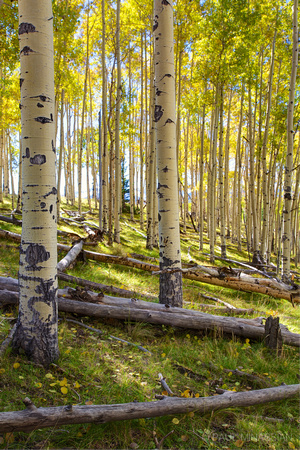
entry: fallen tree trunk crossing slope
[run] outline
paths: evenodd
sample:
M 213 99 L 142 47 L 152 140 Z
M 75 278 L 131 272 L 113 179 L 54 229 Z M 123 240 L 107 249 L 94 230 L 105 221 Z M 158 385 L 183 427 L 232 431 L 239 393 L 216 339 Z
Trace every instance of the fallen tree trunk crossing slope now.
M 167 415 L 180 414 L 191 412 L 197 412 L 201 414 L 205 414 L 216 410 L 235 407 L 245 407 L 292 398 L 300 393 L 300 384 L 297 384 L 244 392 L 233 392 L 227 391 L 222 395 L 198 398 L 191 398 L 185 399 L 164 397 L 164 399 L 159 401 L 143 402 L 135 402 L 122 404 L 100 405 L 81 405 L 75 406 L 69 405 L 57 407 L 45 407 L 37 408 L 27 397 L 24 401 L 26 409 L 22 411 L 18 411 L 4 412 L 0 413 L 0 433 L 22 431 L 28 432 L 37 429 L 49 427 L 55 427 L 70 424 L 93 423 L 101 424 L 113 421 L 126 420 L 141 418 L 158 417 Z

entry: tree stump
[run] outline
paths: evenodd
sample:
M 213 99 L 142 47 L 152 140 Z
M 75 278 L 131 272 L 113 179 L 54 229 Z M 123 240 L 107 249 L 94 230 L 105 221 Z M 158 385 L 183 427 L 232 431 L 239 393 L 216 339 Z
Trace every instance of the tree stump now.
M 279 319 L 278 317 L 274 318 L 271 316 L 266 319 L 265 328 L 265 332 L 264 337 L 265 345 L 272 350 L 274 350 L 277 352 L 277 356 L 280 356 L 282 352 L 282 346 L 283 342 L 280 328 Z

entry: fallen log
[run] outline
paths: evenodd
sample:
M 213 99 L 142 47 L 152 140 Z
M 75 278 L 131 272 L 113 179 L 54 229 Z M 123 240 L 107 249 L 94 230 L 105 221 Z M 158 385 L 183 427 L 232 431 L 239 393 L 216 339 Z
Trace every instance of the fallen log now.
M 69 251 L 66 256 L 57 263 L 57 270 L 62 272 L 66 270 L 76 259 L 82 250 L 83 246 L 83 240 L 80 240 L 73 245 Z
M 65 298 L 65 290 L 62 297 L 58 296 L 58 307 L 59 311 L 75 313 L 81 315 L 102 318 L 112 318 L 124 320 L 131 320 L 155 324 L 174 326 L 186 329 L 193 329 L 205 331 L 213 330 L 218 330 L 219 332 L 255 340 L 262 340 L 265 333 L 265 329 L 259 318 L 253 319 L 247 319 L 212 315 L 195 311 L 191 311 L 180 308 L 166 307 L 165 305 L 149 303 L 149 309 L 144 309 L 142 304 L 140 308 L 134 306 L 135 302 L 146 303 L 140 300 L 134 300 L 133 306 L 116 306 L 77 301 Z M 300 335 L 289 331 L 285 326 L 281 325 L 281 332 L 284 344 L 300 347 Z M 18 293 L 5 290 L 0 290 L 0 304 L 18 304 Z M 101 302 L 105 296 L 99 299 Z
M 230 276 L 226 275 L 219 269 L 211 267 L 195 266 L 194 268 L 188 269 L 182 269 L 182 277 L 200 282 L 219 286 L 240 291 L 260 293 L 266 295 L 276 298 L 285 299 L 293 303 L 300 303 L 300 287 L 297 285 L 290 286 L 275 280 L 258 278 L 250 277 L 252 276 L 239 272 L 235 273 L 233 270 Z M 99 261 L 105 263 L 110 263 L 124 265 L 147 271 L 155 272 L 159 272 L 159 267 L 156 265 L 140 261 L 133 258 L 122 256 L 104 254 L 83 250 L 84 258 Z M 0 236 L 20 241 L 21 237 L 20 235 L 0 229 Z M 70 247 L 62 244 L 58 244 L 58 249 L 68 252 Z
M 29 432 L 39 428 L 55 427 L 70 424 L 93 423 L 101 424 L 114 421 L 129 420 L 140 418 L 158 417 L 167 415 L 182 414 L 190 412 L 197 412 L 201 414 L 206 414 L 212 411 L 235 407 L 245 407 L 277 401 L 289 399 L 299 394 L 300 390 L 300 385 L 297 384 L 243 392 L 235 392 L 227 391 L 223 395 L 198 398 L 174 398 L 166 397 L 162 400 L 147 402 L 136 402 L 120 404 L 102 405 L 79 405 L 77 406 L 69 405 L 57 407 L 45 407 L 37 408 L 27 397 L 24 401 L 26 409 L 22 411 L 0 412 L 0 433 L 18 431 Z

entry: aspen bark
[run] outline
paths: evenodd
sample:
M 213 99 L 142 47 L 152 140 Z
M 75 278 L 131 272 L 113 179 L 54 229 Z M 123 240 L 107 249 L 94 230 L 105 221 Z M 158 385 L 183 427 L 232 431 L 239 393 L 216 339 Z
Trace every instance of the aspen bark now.
M 107 130 L 107 78 L 106 74 L 105 49 L 106 32 L 105 11 L 105 0 L 102 0 L 102 36 L 101 47 L 102 55 L 101 53 L 102 75 L 102 127 L 103 131 L 102 160 L 102 196 L 103 206 L 102 204 L 103 212 L 102 219 L 103 221 L 100 227 L 105 233 L 108 228 L 108 156 L 107 151 L 108 147 Z
M 283 208 L 284 228 L 282 239 L 283 244 L 282 259 L 282 280 L 285 282 L 290 282 L 290 265 L 291 243 L 291 233 L 292 229 L 291 224 L 292 189 L 293 152 L 294 140 L 294 131 L 293 129 L 294 113 L 295 91 L 299 52 L 298 35 L 298 0 L 294 0 L 293 25 L 293 45 L 292 66 L 289 93 L 289 99 L 287 117 L 287 147 L 284 182 L 284 204 Z
M 269 216 L 269 196 L 267 180 L 268 175 L 267 160 L 267 147 L 269 131 L 269 127 L 271 112 L 272 96 L 273 78 L 274 70 L 275 48 L 277 30 L 275 29 L 273 41 L 270 68 L 269 78 L 268 85 L 268 95 L 266 117 L 265 129 L 264 133 L 262 149 L 262 166 L 263 170 L 262 185 L 262 193 L 263 215 L 260 252 L 263 259 L 266 255 L 267 245 L 268 232 Z
M 21 72 L 21 106 L 23 165 L 22 185 L 23 189 L 23 223 L 20 250 L 19 282 L 20 290 L 20 302 L 17 326 L 12 345 L 16 351 L 22 350 L 35 362 L 46 366 L 58 358 L 56 278 L 57 251 L 56 236 L 56 204 L 57 194 L 55 174 L 55 154 L 54 139 L 55 135 L 54 108 L 53 21 L 52 2 L 48 0 L 41 2 L 37 0 L 19 0 L 19 29 Z
M 121 97 L 121 67 L 120 44 L 120 0 L 117 0 L 116 34 L 116 49 L 117 71 L 117 87 L 116 106 L 115 129 L 115 154 L 114 158 L 115 172 L 115 192 L 114 215 L 114 242 L 120 243 L 120 227 L 121 205 L 121 173 L 120 150 L 120 119 Z
M 153 28 L 155 43 L 154 55 L 155 67 L 155 96 L 156 100 L 154 118 L 156 129 L 158 188 L 157 187 L 158 199 L 159 240 L 160 258 L 160 269 L 181 269 L 181 263 L 178 201 L 177 180 L 176 137 L 175 94 L 173 25 L 173 4 L 164 0 L 154 0 L 154 24 Z M 179 270 L 172 273 L 166 272 L 160 274 L 160 289 L 159 302 L 175 306 L 182 306 L 182 275 Z

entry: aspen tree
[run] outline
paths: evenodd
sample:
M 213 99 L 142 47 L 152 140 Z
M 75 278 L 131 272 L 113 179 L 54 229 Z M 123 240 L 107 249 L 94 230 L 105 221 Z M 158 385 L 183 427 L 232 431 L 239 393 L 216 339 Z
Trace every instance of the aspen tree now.
M 102 156 L 102 199 L 103 203 L 101 206 L 103 210 L 103 220 L 102 224 L 99 224 L 100 228 L 105 232 L 107 231 L 108 227 L 108 156 L 107 152 L 108 146 L 107 118 L 107 84 L 106 67 L 105 56 L 106 44 L 105 46 L 106 38 L 106 32 L 105 9 L 105 0 L 102 0 L 101 4 L 102 6 L 102 29 L 101 52 L 102 76 L 102 127 L 103 133 Z
M 120 243 L 120 227 L 121 205 L 121 173 L 120 150 L 120 120 L 121 98 L 121 92 L 122 88 L 121 83 L 121 66 L 120 43 L 120 0 L 117 0 L 116 34 L 116 49 L 117 71 L 117 90 L 116 105 L 115 128 L 115 154 L 114 158 L 115 170 L 115 183 L 114 224 L 114 242 Z
M 169 304 L 173 306 L 182 306 L 182 283 L 180 242 L 177 179 L 176 140 L 175 93 L 173 25 L 173 7 L 172 0 L 154 0 L 154 24 L 153 28 L 155 44 L 154 52 L 155 70 L 155 108 L 154 119 L 156 127 L 157 162 L 158 184 L 157 192 L 158 196 L 159 239 L 160 261 L 160 290 L 159 299 L 160 303 Z
M 19 28 L 21 71 L 20 83 L 21 87 L 21 108 L 23 164 L 22 184 L 23 188 L 23 223 L 20 250 L 19 283 L 19 312 L 16 330 L 13 340 L 14 350 L 25 352 L 27 356 L 35 362 L 47 366 L 58 358 L 57 319 L 57 303 L 56 299 L 57 281 L 56 274 L 57 254 L 56 205 L 57 193 L 55 175 L 55 154 L 54 139 L 55 135 L 54 106 L 53 24 L 52 5 L 51 0 L 40 1 L 36 0 L 19 0 Z
M 140 61 L 140 74 L 141 78 L 140 93 L 140 121 L 139 140 L 140 162 L 140 227 L 143 231 L 144 227 L 144 209 L 143 211 L 144 205 L 144 167 L 143 146 L 144 142 L 143 141 L 143 129 L 144 107 L 144 70 L 143 47 L 143 32 L 141 32 L 141 38 Z
M 271 114 L 272 97 L 273 79 L 274 71 L 275 49 L 276 38 L 277 34 L 277 30 L 275 29 L 272 46 L 271 60 L 268 84 L 268 91 L 267 106 L 265 128 L 262 147 L 262 171 L 263 169 L 262 178 L 262 193 L 263 215 L 262 223 L 261 244 L 260 250 L 261 258 L 265 259 L 267 247 L 268 228 L 269 222 L 269 196 L 267 178 L 268 174 L 267 161 L 267 147 L 269 131 L 269 127 Z
M 284 180 L 284 204 L 283 208 L 284 226 L 282 240 L 283 244 L 282 257 L 282 280 L 286 282 L 290 282 L 290 265 L 291 243 L 291 208 L 293 199 L 292 196 L 292 181 L 293 159 L 294 135 L 294 128 L 293 124 L 294 120 L 294 114 L 295 92 L 297 71 L 299 54 L 298 33 L 298 0 L 294 0 L 293 23 L 293 44 L 292 65 L 289 92 L 289 98 L 287 116 L 287 147 Z

